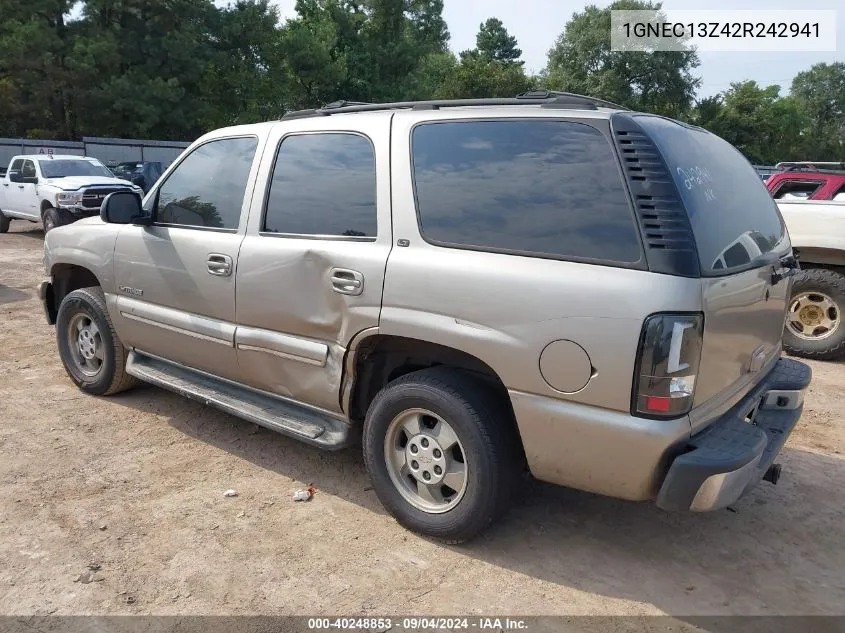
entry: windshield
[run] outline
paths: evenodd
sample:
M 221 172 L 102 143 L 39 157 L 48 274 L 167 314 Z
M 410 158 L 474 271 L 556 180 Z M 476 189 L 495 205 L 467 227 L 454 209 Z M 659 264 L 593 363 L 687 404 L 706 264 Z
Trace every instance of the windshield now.
M 44 160 L 40 161 L 40 167 L 45 178 L 59 178 L 77 176 L 92 176 L 113 177 L 112 173 L 103 165 L 98 161 L 91 159 L 59 159 L 57 160 Z
M 667 164 L 686 209 L 696 242 L 702 274 L 707 275 L 727 274 L 749 266 L 756 257 L 784 247 L 781 243 L 786 236 L 785 228 L 775 203 L 756 171 L 740 152 L 721 138 L 703 130 L 686 126 L 655 116 L 638 116 L 637 121 L 653 140 Z

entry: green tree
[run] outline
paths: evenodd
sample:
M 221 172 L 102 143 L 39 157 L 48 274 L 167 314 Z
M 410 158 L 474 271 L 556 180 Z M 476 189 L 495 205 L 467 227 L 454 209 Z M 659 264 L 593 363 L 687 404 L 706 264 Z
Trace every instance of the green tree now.
M 806 118 L 805 132 L 807 145 L 807 158 L 814 160 L 845 160 L 845 62 L 836 62 L 831 64 L 822 63 L 814 65 L 807 71 L 800 73 L 793 79 L 791 92 Z
M 436 97 L 449 99 L 470 98 L 512 97 L 529 89 L 531 85 L 520 64 L 498 61 L 479 54 L 475 50 L 462 53 L 460 62 L 436 91 Z
M 296 6 L 298 17 L 286 24 L 283 35 L 286 63 L 295 87 L 292 102 L 310 107 L 339 99 L 359 101 L 388 101 L 401 100 L 418 93 L 427 80 L 418 76 L 428 57 L 445 54 L 449 35 L 442 16 L 443 0 L 298 0 Z
M 486 22 L 481 24 L 476 39 L 476 50 L 484 57 L 501 62 L 523 63 L 519 61 L 523 51 L 518 47 L 516 38 L 508 33 L 501 20 L 494 18 L 489 18 Z
M 56 137 L 63 140 L 76 136 L 75 105 L 76 86 L 68 66 L 68 56 L 76 26 L 68 23 L 68 13 L 73 2 L 69 0 L 0 0 L 0 126 L 0 132 L 10 136 Z
M 287 22 L 281 35 L 281 52 L 291 88 L 283 102 L 287 109 L 295 109 L 317 107 L 344 97 L 342 88 L 348 81 L 347 53 L 343 48 L 340 32 L 343 26 L 332 15 L 331 10 L 326 10 L 313 1 L 305 2 L 299 1 L 296 6 L 300 16 Z M 337 4 L 330 7 L 340 9 Z
M 549 53 L 545 82 L 546 87 L 603 98 L 636 109 L 677 117 L 683 117 L 690 109 L 700 81 L 691 74 L 700 63 L 697 54 L 693 50 L 640 52 L 610 51 L 611 9 L 659 10 L 662 4 L 635 0 L 620 0 L 603 9 L 592 4 L 573 16 Z
M 517 61 L 521 53 L 516 41 L 505 29 L 500 20 L 492 18 L 481 24 L 476 40 L 477 44 L 476 48 L 461 52 L 459 62 L 452 56 L 451 66 L 444 59 L 439 67 L 442 71 L 440 79 L 441 83 L 434 91 L 433 97 L 449 99 L 472 98 L 512 97 L 529 89 L 532 81 L 525 75 L 522 63 Z
M 722 95 L 705 99 L 699 102 L 693 112 L 693 121 L 720 136 L 737 147 L 753 163 L 770 164 L 802 155 L 805 142 L 801 131 L 805 124 L 805 119 L 795 99 L 791 97 L 781 97 L 779 86 L 760 87 L 753 81 L 735 83 Z
M 289 89 L 283 67 L 282 39 L 278 28 L 279 16 L 277 8 L 269 4 L 269 0 L 239 0 L 230 7 L 211 14 L 212 49 L 200 83 L 200 95 L 206 106 L 203 127 L 207 129 L 278 118 L 284 111 L 283 96 Z
M 209 108 L 202 94 L 202 81 L 208 65 L 214 59 L 213 32 L 218 10 L 210 0 L 171 0 L 153 3 L 146 0 L 87 0 L 83 8 L 81 31 L 73 44 L 71 65 L 77 83 L 87 88 L 80 92 L 77 113 L 80 133 L 147 138 L 194 139 L 205 131 L 202 122 L 209 119 Z
M 427 100 L 437 98 L 445 98 L 448 91 L 447 87 L 453 82 L 458 65 L 457 57 L 451 52 L 430 54 L 422 59 L 417 69 L 410 79 L 405 95 L 408 100 Z
M 718 124 L 717 120 L 724 110 L 724 103 L 721 93 L 717 95 L 701 99 L 695 105 L 691 113 L 690 121 L 699 126 L 710 129 Z

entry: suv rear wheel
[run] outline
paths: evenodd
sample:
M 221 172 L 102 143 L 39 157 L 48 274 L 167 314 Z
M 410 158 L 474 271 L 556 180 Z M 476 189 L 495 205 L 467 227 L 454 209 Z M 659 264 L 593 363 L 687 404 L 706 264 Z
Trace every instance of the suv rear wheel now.
M 485 528 L 495 517 L 506 509 L 520 475 L 521 455 L 519 439 L 514 430 L 507 406 L 495 392 L 471 376 L 450 369 L 434 368 L 410 373 L 390 383 L 380 391 L 370 406 L 364 426 L 363 443 L 365 460 L 376 493 L 382 503 L 402 525 L 416 532 L 452 543 L 468 540 Z
M 0 233 L 7 233 L 10 225 L 10 218 L 6 217 L 0 210 Z
M 845 276 L 828 269 L 816 268 L 803 270 L 795 276 L 784 334 L 784 347 L 789 353 L 809 358 L 824 360 L 834 359 L 845 355 L 845 322 L 843 322 L 843 310 L 845 310 Z
M 72 291 L 65 296 L 59 308 L 56 321 L 57 340 L 60 357 L 69 376 L 81 390 L 94 395 L 110 395 L 127 389 L 135 383 L 135 379 L 125 372 L 126 350 L 116 335 L 107 311 L 102 290 L 97 286 Z

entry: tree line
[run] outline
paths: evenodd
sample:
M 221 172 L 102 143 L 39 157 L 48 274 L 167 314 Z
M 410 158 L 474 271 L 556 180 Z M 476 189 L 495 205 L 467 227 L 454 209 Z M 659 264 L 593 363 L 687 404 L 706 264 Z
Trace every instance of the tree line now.
M 509 97 L 530 89 L 562 90 L 600 97 L 630 108 L 674 117 L 708 128 L 739 147 L 752 162 L 769 163 L 786 159 L 845 160 L 845 63 L 818 64 L 796 76 L 786 95 L 779 86 L 760 87 L 753 81 L 739 82 L 717 95 L 697 100 L 699 58 L 694 50 L 639 53 L 610 51 L 610 9 L 659 9 L 661 4 L 638 0 L 621 0 L 604 9 L 592 5 L 573 15 L 549 52 L 546 68 L 536 76 L 526 73 L 517 41 L 494 16 L 479 26 L 475 47 L 455 55 L 448 49 L 449 33 L 443 17 L 443 0 L 297 0 L 295 17 L 283 22 L 270 0 L 238 0 L 223 8 L 208 0 L 0 0 L 0 136 L 78 140 L 82 135 L 191 140 L 213 128 L 278 118 L 288 110 L 320 106 L 338 100 L 373 102 L 444 98 Z

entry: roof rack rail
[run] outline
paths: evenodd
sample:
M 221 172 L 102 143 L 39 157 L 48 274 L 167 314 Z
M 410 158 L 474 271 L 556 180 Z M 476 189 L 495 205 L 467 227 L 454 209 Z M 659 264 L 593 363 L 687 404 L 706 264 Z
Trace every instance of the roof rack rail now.
M 786 172 L 811 172 L 834 173 L 845 172 L 845 162 L 825 161 L 786 161 L 776 164 L 775 169 Z
M 290 119 L 346 113 L 380 111 L 400 109 L 425 110 L 434 110 L 451 107 L 496 106 L 538 104 L 543 107 L 567 109 L 571 108 L 592 109 L 603 107 L 624 110 L 628 109 L 611 102 L 591 97 L 571 93 L 550 91 L 528 91 L 511 98 L 496 98 L 441 100 L 409 101 L 382 103 L 371 103 L 353 102 L 341 100 L 333 102 L 319 109 L 308 109 L 288 112 L 281 118 Z
M 521 99 L 544 99 L 555 98 L 561 101 L 576 103 L 592 104 L 596 106 L 628 111 L 629 109 L 613 102 L 598 98 L 560 91 L 538 90 L 533 90 L 518 94 L 516 98 Z

